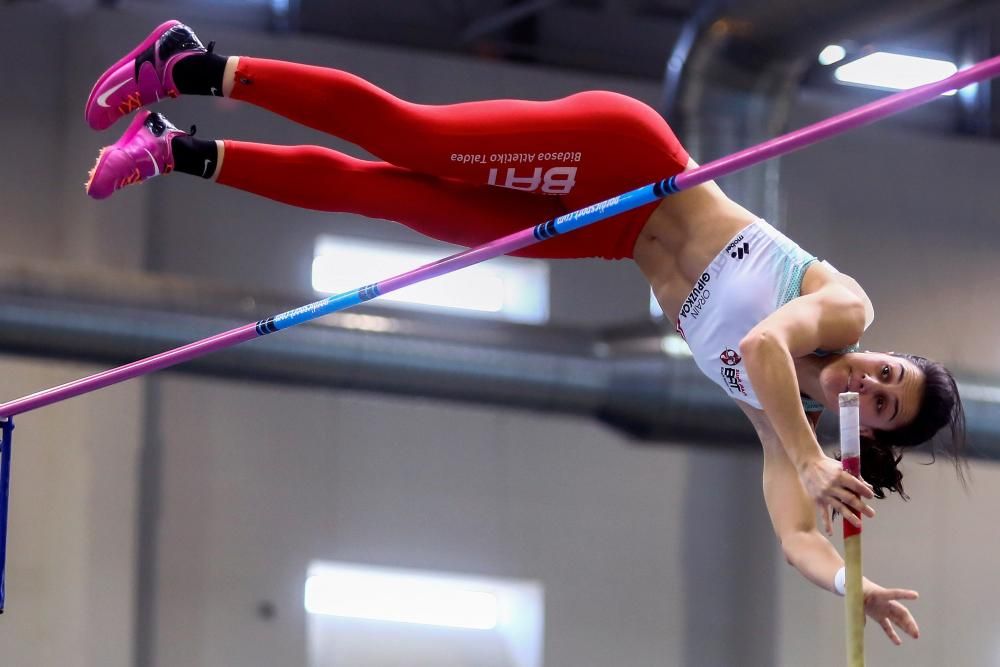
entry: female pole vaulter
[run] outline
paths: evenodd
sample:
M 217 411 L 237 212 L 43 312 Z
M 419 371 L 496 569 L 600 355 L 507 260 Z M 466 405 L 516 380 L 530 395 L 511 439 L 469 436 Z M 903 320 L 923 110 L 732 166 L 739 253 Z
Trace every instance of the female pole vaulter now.
M 104 130 L 123 117 L 138 111 L 120 139 L 102 150 L 85 188 L 93 198 L 104 199 L 123 187 L 173 172 L 185 173 L 299 207 L 393 220 L 435 239 L 471 247 L 696 167 L 664 119 L 647 105 L 618 93 L 590 91 L 551 101 L 496 100 L 437 106 L 408 103 L 345 71 L 278 61 L 217 54 L 179 21 L 167 21 L 98 78 L 84 112 L 92 129 Z M 616 216 L 610 221 L 516 251 L 514 255 L 549 259 L 595 257 L 633 260 L 692 351 L 700 369 L 734 399 L 753 424 L 764 448 L 764 498 L 787 560 L 815 585 L 842 594 L 842 559 L 817 526 L 816 509 L 820 510 L 826 534 L 832 534 L 831 510 L 856 523 L 875 512 L 865 501 L 893 490 L 905 498 L 898 466 L 903 450 L 946 434 L 942 448 L 960 465 L 964 444 L 964 414 L 954 378 L 941 364 L 919 356 L 860 351 L 859 340 L 875 316 L 872 305 L 859 283 L 813 256 L 709 182 Z M 359 145 L 380 159 L 362 160 L 319 146 L 283 146 L 196 137 L 143 107 L 179 95 L 223 96 L 247 102 Z M 822 409 L 837 410 L 839 392 L 859 393 L 864 482 L 843 471 L 841 464 L 823 453 L 814 426 Z M 916 639 L 919 632 L 911 613 L 898 601 L 917 598 L 915 590 L 885 588 L 865 579 L 865 609 L 894 643 L 901 643 L 894 625 Z

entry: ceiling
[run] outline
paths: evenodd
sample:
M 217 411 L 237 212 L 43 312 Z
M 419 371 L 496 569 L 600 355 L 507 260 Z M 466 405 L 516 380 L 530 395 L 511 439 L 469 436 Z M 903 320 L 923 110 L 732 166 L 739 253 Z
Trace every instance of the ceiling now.
M 45 2 L 76 12 L 101 7 L 125 9 L 169 5 L 175 15 L 218 18 L 238 27 L 297 32 L 493 59 L 529 63 L 652 80 L 664 79 L 667 63 L 686 34 L 720 28 L 731 32 L 742 49 L 731 59 L 752 68 L 767 60 L 801 58 L 806 65 L 800 82 L 806 87 L 832 86 L 830 73 L 816 64 L 813 54 L 834 35 L 856 55 L 877 47 L 938 55 L 968 64 L 1000 52 L 1000 3 L 995 0 L 841 0 L 834 2 L 815 0 L 5 0 L 5 2 Z M 966 134 L 1000 137 L 1000 85 L 984 86 L 977 100 L 956 105 L 955 130 Z
M 698 0 L 425 0 L 405 2 L 390 0 L 353 0 L 346 2 L 327 2 L 319 0 L 301 0 L 290 9 L 291 23 L 301 30 L 413 47 L 470 53 L 485 57 L 572 67 L 593 71 L 657 78 L 662 74 L 663 66 L 685 22 L 695 10 Z
M 1000 52 L 1000 3 L 995 0 L 851 0 L 579 0 L 0 0 L 4 4 L 32 2 L 56 5 L 68 11 L 84 11 L 98 7 L 121 8 L 169 5 L 175 15 L 213 16 L 239 26 L 293 31 L 421 49 L 469 54 L 482 57 L 573 68 L 588 71 L 659 80 L 685 27 L 724 24 L 726 30 L 744 34 L 766 58 L 813 50 L 812 35 L 835 35 L 858 51 L 878 46 L 928 52 L 969 63 Z M 806 77 L 807 84 L 823 83 L 822 77 Z M 993 108 L 1000 107 L 999 93 L 993 91 Z

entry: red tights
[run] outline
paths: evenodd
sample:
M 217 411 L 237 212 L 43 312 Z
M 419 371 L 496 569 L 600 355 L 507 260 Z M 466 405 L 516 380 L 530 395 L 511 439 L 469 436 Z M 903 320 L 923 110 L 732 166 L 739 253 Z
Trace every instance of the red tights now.
M 408 103 L 351 74 L 337 70 L 241 56 L 231 96 L 361 146 L 384 161 L 361 160 L 319 146 L 276 146 L 227 140 L 218 182 L 296 206 L 332 212 L 346 212 L 397 221 L 435 239 L 472 247 L 683 171 L 689 157 L 667 124 L 652 108 L 631 98 L 606 91 L 585 92 L 552 101 L 499 100 L 436 106 Z M 601 257 L 612 259 L 631 257 L 633 246 L 655 203 L 514 253 L 519 256 L 552 258 Z

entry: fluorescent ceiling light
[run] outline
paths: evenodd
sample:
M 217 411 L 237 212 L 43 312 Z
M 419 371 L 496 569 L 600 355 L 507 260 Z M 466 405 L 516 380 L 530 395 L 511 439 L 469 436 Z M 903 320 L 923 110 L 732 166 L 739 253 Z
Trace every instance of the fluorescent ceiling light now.
M 846 56 L 846 50 L 840 45 L 833 44 L 825 47 L 820 53 L 818 57 L 818 60 L 820 64 L 825 66 L 830 65 L 844 59 Z
M 495 629 L 499 619 L 498 598 L 491 592 L 467 587 L 458 582 L 421 574 L 362 567 L 339 567 L 317 572 L 308 577 L 305 588 L 305 608 L 309 613 L 361 619 L 483 630 Z
M 547 262 L 540 260 L 503 258 L 494 259 L 386 294 L 368 304 L 378 307 L 391 305 L 480 316 L 533 324 L 545 324 L 549 315 L 549 275 Z M 322 293 L 337 294 L 407 272 L 422 265 L 439 260 L 444 253 L 441 248 L 420 245 L 383 242 L 340 236 L 323 236 L 317 241 L 312 270 L 313 289 Z
M 542 667 L 544 627 L 544 589 L 540 582 L 486 577 L 475 575 L 388 567 L 344 562 L 312 561 L 307 570 L 304 600 L 308 626 L 311 665 L 439 665 L 443 656 L 464 655 L 463 664 L 502 664 L 509 667 Z M 487 659 L 499 650 L 505 653 L 504 659 Z
M 943 79 L 957 72 L 957 67 L 953 62 L 886 52 L 876 52 L 838 67 L 834 74 L 837 80 L 844 83 L 891 90 L 908 89 Z M 953 95 L 956 91 L 948 91 L 944 95 Z

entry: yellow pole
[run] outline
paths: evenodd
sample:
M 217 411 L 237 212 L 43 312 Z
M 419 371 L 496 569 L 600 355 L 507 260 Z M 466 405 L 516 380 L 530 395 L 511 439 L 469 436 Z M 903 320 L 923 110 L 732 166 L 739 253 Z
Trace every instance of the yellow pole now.
M 844 543 L 846 574 L 846 594 L 845 599 L 847 651 L 847 667 L 865 667 L 864 648 L 864 618 L 861 565 L 862 561 L 861 534 L 846 537 Z
M 862 587 L 862 559 L 861 528 L 853 525 L 844 518 L 843 525 L 845 572 L 845 606 L 847 663 L 848 667 L 864 667 L 864 601 Z M 857 477 L 861 477 L 860 466 L 859 401 L 858 393 L 846 392 L 839 395 L 840 421 L 841 457 L 844 469 Z

